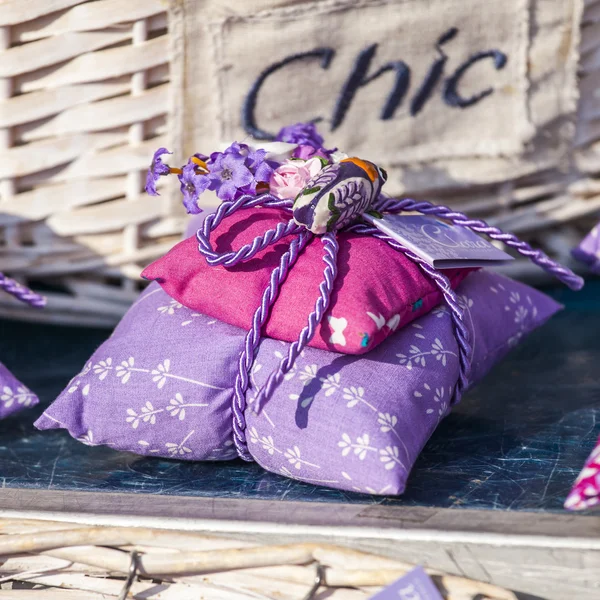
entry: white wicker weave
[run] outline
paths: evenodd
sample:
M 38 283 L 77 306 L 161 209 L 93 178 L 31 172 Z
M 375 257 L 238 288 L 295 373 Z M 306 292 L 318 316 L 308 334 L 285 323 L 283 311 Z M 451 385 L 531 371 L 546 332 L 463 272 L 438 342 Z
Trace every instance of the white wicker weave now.
M 99 0 L 91 3 L 78 0 L 45 0 L 41 2 L 6 0 L 0 4 L 0 242 L 0 269 L 37 287 L 36 282 L 50 283 L 49 310 L 41 312 L 25 310 L 6 297 L 0 298 L 0 314 L 80 324 L 113 325 L 137 293 L 140 266 L 167 251 L 183 228 L 183 211 L 165 195 L 150 202 L 143 192 L 145 170 L 154 148 L 164 144 L 169 100 L 168 44 L 166 3 L 156 0 Z
M 186 532 L 142 528 L 87 527 L 73 523 L 2 519 L 0 525 L 0 596 L 15 600 L 52 600 L 118 598 L 144 598 L 162 600 L 240 600 L 267 599 L 295 600 L 324 598 L 343 600 L 365 600 L 409 571 L 412 566 L 402 562 L 338 546 L 311 543 L 270 546 Z M 433 569 L 427 569 L 446 600 L 516 600 L 516 595 L 497 586 L 447 574 Z M 131 563 L 130 554 L 136 550 L 137 578 L 129 584 L 125 582 Z M 317 589 L 315 583 L 316 565 L 320 565 L 321 582 Z
M 170 38 L 167 25 L 167 0 L 39 0 L 4 0 L 0 4 L 0 254 L 0 269 L 36 288 L 49 287 L 49 303 L 46 311 L 29 311 L 5 296 L 0 297 L 0 315 L 67 323 L 113 326 L 137 294 L 141 267 L 170 248 L 184 229 L 185 217 L 177 196 L 165 188 L 162 197 L 149 199 L 142 192 L 144 174 L 152 152 L 161 145 L 172 147 L 167 136 L 167 114 L 173 114 L 168 58 L 181 51 Z M 497 186 L 456 191 L 428 198 L 489 219 L 490 223 L 522 236 L 571 266 L 570 251 L 600 213 L 600 95 L 596 91 L 600 78 L 600 0 L 587 0 L 581 39 L 580 105 L 575 146 L 569 164 L 562 169 Z M 530 264 L 516 260 L 508 274 L 529 278 L 540 275 Z

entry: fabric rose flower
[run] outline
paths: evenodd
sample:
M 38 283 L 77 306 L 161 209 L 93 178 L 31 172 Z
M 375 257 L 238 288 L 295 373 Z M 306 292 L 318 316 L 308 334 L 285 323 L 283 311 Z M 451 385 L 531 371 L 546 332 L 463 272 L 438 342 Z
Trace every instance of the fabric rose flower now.
M 305 188 L 307 183 L 322 169 L 323 165 L 320 159 L 316 157 L 306 161 L 298 160 L 291 160 L 286 162 L 275 170 L 270 179 L 270 192 L 281 199 L 294 199 Z

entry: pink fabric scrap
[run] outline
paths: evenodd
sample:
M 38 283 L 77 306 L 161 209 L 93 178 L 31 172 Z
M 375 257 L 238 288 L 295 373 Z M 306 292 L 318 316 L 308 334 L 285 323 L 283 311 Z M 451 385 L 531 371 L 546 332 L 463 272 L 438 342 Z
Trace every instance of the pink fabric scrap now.
M 590 508 L 600 504 L 600 437 L 595 447 L 586 462 L 565 502 L 564 507 L 568 510 L 582 510 Z
M 360 354 L 370 351 L 391 334 L 432 310 L 442 302 L 442 296 L 433 282 L 407 257 L 376 238 L 343 232 L 339 236 L 339 274 L 334 286 L 331 305 L 309 346 L 349 354 Z M 170 297 L 188 308 L 244 329 L 249 329 L 272 271 L 287 248 L 285 240 L 260 252 L 250 261 L 231 268 L 209 266 L 199 252 L 196 237 L 190 237 L 173 248 L 169 253 L 146 268 L 141 277 L 158 282 Z M 298 339 L 319 294 L 319 286 L 323 278 L 323 248 L 320 239 L 314 238 L 304 250 L 283 284 L 273 306 L 264 332 L 267 337 L 292 342 Z M 241 211 L 225 219 L 211 237 L 217 251 L 239 248 L 264 232 L 289 219 L 289 214 L 278 209 L 261 208 Z M 455 289 L 472 269 L 452 269 L 444 271 Z M 435 360 L 445 360 L 445 355 L 434 348 L 428 355 Z M 425 365 L 425 358 L 419 356 L 418 364 Z

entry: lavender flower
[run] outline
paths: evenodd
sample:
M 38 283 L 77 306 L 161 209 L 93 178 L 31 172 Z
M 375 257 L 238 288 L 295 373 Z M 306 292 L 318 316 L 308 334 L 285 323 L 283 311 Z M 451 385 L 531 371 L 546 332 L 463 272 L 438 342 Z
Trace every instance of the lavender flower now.
M 161 147 L 154 153 L 151 165 L 148 171 L 146 179 L 145 191 L 152 196 L 158 196 L 159 194 L 156 188 L 156 184 L 160 177 L 170 174 L 170 167 L 162 162 L 161 156 L 165 154 L 173 154 L 165 148 Z
M 312 146 L 306 145 L 301 145 L 296 148 L 292 157 L 304 160 L 309 160 L 310 158 L 317 157 L 324 160 L 327 164 L 330 160 L 330 151 L 323 148 L 316 148 Z
M 249 151 L 249 146 L 246 144 L 237 142 L 233 142 L 224 152 L 225 153 L 237 154 L 247 156 Z M 218 154 L 217 152 L 212 154 Z
M 208 165 L 209 171 L 208 177 L 209 181 L 209 189 L 215 191 L 220 199 L 226 201 L 232 200 L 244 193 L 243 189 L 256 184 L 256 179 L 246 164 L 248 147 L 237 143 L 234 143 L 222 153 L 218 152 L 212 154 Z
M 205 163 L 208 161 L 209 157 L 205 155 L 200 153 L 195 153 L 197 154 L 192 155 L 196 158 Z
M 324 140 L 319 134 L 314 123 L 298 123 L 296 124 L 282 128 L 276 138 L 279 141 L 301 145 L 311 146 L 316 149 L 322 148 Z
M 188 213 L 195 215 L 203 211 L 198 205 L 198 201 L 199 195 L 209 187 L 210 181 L 208 176 L 204 174 L 198 174 L 196 171 L 196 164 L 190 160 L 183 168 L 181 175 L 178 176 L 181 183 L 181 190 L 183 197 L 183 203 Z
M 250 150 L 246 160 L 246 164 L 254 176 L 255 182 L 268 182 L 278 164 L 271 161 L 266 160 L 267 151 L 263 149 L 259 149 L 255 150 Z

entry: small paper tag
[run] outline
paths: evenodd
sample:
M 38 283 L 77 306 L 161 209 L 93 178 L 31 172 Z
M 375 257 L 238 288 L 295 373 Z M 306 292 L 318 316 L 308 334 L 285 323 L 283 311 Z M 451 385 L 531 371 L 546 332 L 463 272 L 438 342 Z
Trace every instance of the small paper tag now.
M 371 598 L 371 600 L 444 600 L 431 579 L 421 567 L 417 567 Z
M 497 265 L 512 261 L 512 257 L 469 229 L 463 227 L 451 225 L 432 217 L 416 215 L 385 214 L 381 217 L 365 214 L 363 218 L 416 254 L 437 269 L 465 268 Z

